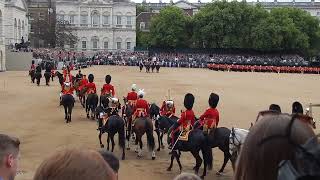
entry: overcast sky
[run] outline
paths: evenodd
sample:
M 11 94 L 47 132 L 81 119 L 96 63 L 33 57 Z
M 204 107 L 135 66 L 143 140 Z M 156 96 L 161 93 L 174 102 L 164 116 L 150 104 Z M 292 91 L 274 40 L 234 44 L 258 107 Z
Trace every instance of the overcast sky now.
M 146 0 L 146 2 L 150 2 L 157 3 L 160 1 L 158 0 Z M 310 2 L 310 0 L 296 0 L 296 2 Z M 260 0 L 260 2 L 271 2 L 274 0 Z M 291 1 L 293 0 L 278 0 L 278 2 L 286 2 Z M 140 3 L 143 1 L 141 0 L 131 0 L 138 3 Z M 188 2 L 198 2 L 198 0 L 188 0 Z M 211 0 L 201 0 L 201 2 L 211 2 Z M 162 0 L 162 2 L 170 2 L 170 0 Z M 250 2 L 255 0 L 247 0 L 247 2 Z M 177 2 L 179 0 L 173 0 L 173 2 Z M 314 1 L 319 2 L 320 0 L 316 0 Z

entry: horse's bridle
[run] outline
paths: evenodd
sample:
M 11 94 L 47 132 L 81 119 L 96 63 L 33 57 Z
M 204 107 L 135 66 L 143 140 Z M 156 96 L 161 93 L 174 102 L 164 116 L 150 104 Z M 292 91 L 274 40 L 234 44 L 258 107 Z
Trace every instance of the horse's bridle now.
M 238 151 L 239 151 L 241 147 L 242 143 L 241 142 L 237 137 L 235 133 L 235 129 L 233 128 L 232 127 L 231 134 L 231 141 L 233 142 L 229 142 L 229 144 L 235 146 L 237 152 Z M 235 139 L 238 143 L 238 146 L 235 141 Z

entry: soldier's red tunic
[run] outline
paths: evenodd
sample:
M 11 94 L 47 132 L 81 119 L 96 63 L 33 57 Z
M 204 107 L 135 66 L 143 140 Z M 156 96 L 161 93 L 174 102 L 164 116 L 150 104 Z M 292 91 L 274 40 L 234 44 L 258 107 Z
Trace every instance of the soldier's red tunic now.
M 88 80 L 84 78 L 82 79 L 81 79 L 79 87 L 79 91 L 80 91 L 85 87 L 88 82 Z
M 143 99 L 138 99 L 136 102 L 134 117 L 140 117 L 140 116 L 144 117 L 148 116 L 149 112 L 149 106 L 147 101 Z
M 136 92 L 134 91 L 132 91 L 128 93 L 127 96 L 127 100 L 130 101 L 136 101 L 138 98 L 138 96 Z
M 110 84 L 104 84 L 102 89 L 101 92 L 102 96 L 103 95 L 109 94 L 112 95 L 114 98 L 115 94 L 114 86 Z
M 185 129 L 189 127 L 187 126 L 193 126 L 195 122 L 195 116 L 193 110 L 187 110 L 183 112 L 182 111 L 180 119 L 178 120 L 178 124 Z
M 63 88 L 62 92 L 64 95 L 68 94 L 73 95 L 74 88 L 72 87 L 71 87 L 67 89 L 64 88 L 64 85 Z
M 89 94 L 97 93 L 96 92 L 96 87 L 95 83 L 91 82 L 93 83 L 90 82 L 85 85 L 85 86 L 87 89 L 86 93 Z
M 160 115 L 169 117 L 170 116 L 175 114 L 175 108 L 173 104 L 173 107 L 169 108 L 168 107 L 166 104 L 166 101 L 164 101 L 160 109 Z
M 216 128 L 217 127 L 219 122 L 219 113 L 217 109 L 215 108 L 208 108 L 205 112 L 205 113 L 200 116 L 200 121 L 201 125 L 202 125 L 206 124 L 208 127 L 212 127 L 214 124 Z

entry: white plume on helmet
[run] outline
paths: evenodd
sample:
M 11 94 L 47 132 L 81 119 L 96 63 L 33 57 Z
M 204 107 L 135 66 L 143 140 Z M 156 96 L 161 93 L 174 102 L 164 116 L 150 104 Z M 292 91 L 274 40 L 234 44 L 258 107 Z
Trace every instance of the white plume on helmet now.
M 173 106 L 174 103 L 173 100 L 167 100 L 166 103 L 168 106 Z
M 136 92 L 137 86 L 136 84 L 132 84 L 131 88 L 134 92 L 135 90 Z
M 139 89 L 138 94 L 138 96 L 144 96 L 145 94 L 144 89 Z

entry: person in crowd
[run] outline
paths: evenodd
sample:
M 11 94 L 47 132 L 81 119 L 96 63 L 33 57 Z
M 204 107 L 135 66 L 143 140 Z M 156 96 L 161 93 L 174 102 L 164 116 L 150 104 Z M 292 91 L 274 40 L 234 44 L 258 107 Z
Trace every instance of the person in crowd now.
M 9 135 L 4 134 L 0 134 L 0 179 L 3 180 L 14 180 L 17 173 L 17 170 L 19 162 L 20 142 L 18 138 L 7 136 Z
M 116 175 L 117 175 L 120 167 L 120 163 L 118 158 L 111 152 L 106 150 L 107 149 L 102 149 L 98 151 L 104 159 L 109 165 L 113 170 Z
M 84 149 L 67 149 L 56 152 L 43 161 L 37 169 L 34 176 L 33 180 L 116 180 L 117 177 L 113 171 L 103 158 L 97 151 Z

